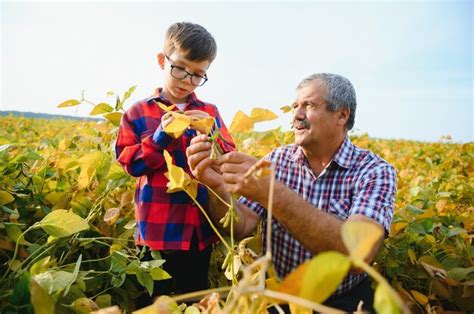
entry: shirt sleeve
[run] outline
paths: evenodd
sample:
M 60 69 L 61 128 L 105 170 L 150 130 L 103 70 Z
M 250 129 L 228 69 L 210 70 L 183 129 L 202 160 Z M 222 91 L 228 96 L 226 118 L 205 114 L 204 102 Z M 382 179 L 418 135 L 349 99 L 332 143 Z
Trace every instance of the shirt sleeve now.
M 354 197 L 350 211 L 350 214 L 360 214 L 372 219 L 381 224 L 385 229 L 388 235 L 394 211 L 394 206 L 397 183 L 396 173 L 394 169 L 390 164 L 384 162 L 370 169 L 361 179 L 358 185 L 358 192 Z
M 155 130 L 152 130 L 149 135 L 145 136 L 141 139 L 142 134 L 144 134 L 145 117 L 141 117 L 132 108 L 122 116 L 115 148 L 116 160 L 120 163 L 127 173 L 135 177 L 139 177 L 162 167 L 166 167 L 163 155 L 163 151 L 173 139 L 159 127 Z M 137 118 L 133 119 L 134 114 Z

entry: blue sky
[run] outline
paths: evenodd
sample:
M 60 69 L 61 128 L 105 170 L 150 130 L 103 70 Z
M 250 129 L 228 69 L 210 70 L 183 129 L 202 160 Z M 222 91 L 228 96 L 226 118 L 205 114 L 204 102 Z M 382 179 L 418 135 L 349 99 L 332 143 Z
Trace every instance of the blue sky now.
M 411 1 L 381 2 L 369 1 L 276 3 L 272 2 L 138 2 L 14 2 L 2 1 L 1 6 L 1 97 L 0 110 L 16 110 L 86 116 L 91 108 L 86 106 L 68 109 L 56 109 L 57 104 L 67 99 L 79 97 L 82 89 L 93 102 L 114 101 L 105 95 L 110 90 L 121 93 L 133 85 L 139 85 L 128 105 L 149 95 L 162 81 L 163 74 L 156 64 L 155 57 L 162 47 L 164 33 L 169 25 L 178 21 L 191 21 L 205 26 L 214 36 L 218 45 L 218 54 L 208 73 L 209 83 L 196 90 L 199 98 L 217 104 L 228 126 L 237 109 L 249 113 L 253 107 L 265 107 L 280 114 L 278 107 L 291 103 L 295 96 L 295 87 L 304 77 L 317 72 L 330 72 L 344 75 L 354 83 L 358 99 L 355 128 L 374 137 L 435 141 L 448 134 L 457 142 L 474 141 L 473 74 L 473 1 Z M 286 115 L 275 121 L 262 124 L 257 128 L 262 130 L 280 126 L 288 130 L 290 117 Z

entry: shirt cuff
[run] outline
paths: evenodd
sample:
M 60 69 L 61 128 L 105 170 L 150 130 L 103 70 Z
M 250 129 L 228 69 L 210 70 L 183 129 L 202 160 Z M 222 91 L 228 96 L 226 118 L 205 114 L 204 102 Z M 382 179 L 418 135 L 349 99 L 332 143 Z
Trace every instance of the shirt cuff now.
M 162 147 L 167 147 L 170 142 L 172 141 L 172 137 L 166 133 L 163 129 L 161 125 L 156 129 L 156 130 L 153 135 L 153 141 L 157 144 Z

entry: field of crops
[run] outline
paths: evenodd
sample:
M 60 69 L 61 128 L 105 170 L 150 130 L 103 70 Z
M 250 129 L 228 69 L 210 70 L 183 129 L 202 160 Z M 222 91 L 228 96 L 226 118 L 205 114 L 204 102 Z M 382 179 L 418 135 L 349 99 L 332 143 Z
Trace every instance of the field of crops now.
M 139 294 L 152 289 L 154 280 L 165 279 L 167 275 L 161 268 L 162 261 L 140 262 L 140 253 L 133 245 L 134 220 L 133 211 L 133 197 L 135 180 L 126 174 L 113 159 L 113 146 L 117 129 L 115 123 L 34 119 L 3 117 L 0 121 L 0 218 L 0 313 L 48 313 L 53 309 L 59 313 L 86 313 L 91 310 L 116 305 L 125 311 L 135 310 L 134 301 Z M 372 150 L 394 165 L 398 174 L 398 191 L 396 201 L 396 212 L 390 236 L 376 260 L 375 269 L 384 276 L 413 312 L 474 311 L 474 248 L 472 244 L 474 217 L 474 143 L 456 144 L 446 140 L 436 143 L 373 139 L 366 136 L 354 136 L 353 140 L 357 145 Z M 260 157 L 273 148 L 293 141 L 292 133 L 277 131 L 233 133 L 239 149 Z M 210 279 L 214 287 L 232 284 L 224 279 L 220 266 L 223 260 L 222 247 L 216 247 L 212 261 Z M 111 121 L 117 123 L 117 116 L 111 116 Z

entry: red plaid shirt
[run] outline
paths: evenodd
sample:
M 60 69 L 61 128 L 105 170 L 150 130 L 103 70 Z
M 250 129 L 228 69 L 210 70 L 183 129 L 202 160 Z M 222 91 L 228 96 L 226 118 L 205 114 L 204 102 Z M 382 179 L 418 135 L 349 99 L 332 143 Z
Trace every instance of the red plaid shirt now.
M 396 174 L 394 168 L 385 161 L 371 152 L 357 147 L 347 137 L 332 159 L 331 163 L 319 177 L 314 174 L 301 148 L 295 144 L 275 149 L 265 158 L 275 164 L 276 180 L 283 183 L 315 207 L 332 214 L 343 220 L 354 214 L 362 214 L 374 220 L 383 226 L 388 234 L 393 214 L 396 189 Z M 273 263 L 278 274 L 282 279 L 303 262 L 312 258 L 313 254 L 297 241 L 281 223 L 273 218 L 272 223 L 272 245 Z M 350 290 L 368 275 L 350 273 L 344 280 L 338 288 L 334 295 L 339 295 Z M 252 209 L 264 219 L 264 231 L 267 223 L 266 210 L 260 204 L 241 197 L 240 202 Z M 266 243 L 266 236 L 263 232 L 263 242 Z
M 160 94 L 161 89 L 157 89 L 152 97 L 139 101 L 126 111 L 122 118 L 115 147 L 116 157 L 127 173 L 135 177 L 139 177 L 135 194 L 136 240 L 137 244 L 149 246 L 153 250 L 189 250 L 191 240 L 194 230 L 197 235 L 200 250 L 217 241 L 217 237 L 207 221 L 198 208 L 185 192 L 166 193 L 168 180 L 165 176 L 167 169 L 163 154 L 164 148 L 170 153 L 175 164 L 191 175 L 187 162 L 185 151 L 196 132 L 188 128 L 180 138 L 175 139 L 164 132 L 160 126 L 161 118 L 165 111 L 157 106 L 157 101 L 168 105 L 172 104 Z M 235 145 L 220 115 L 216 106 L 200 101 L 193 92 L 188 98 L 184 110 L 202 110 L 215 118 L 215 127 L 219 128 L 226 141 L 219 140 L 219 144 L 224 152 L 235 150 Z M 206 188 L 200 185 L 198 189 L 197 200 L 205 209 L 209 200 Z

